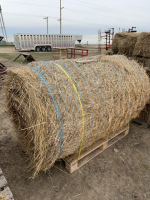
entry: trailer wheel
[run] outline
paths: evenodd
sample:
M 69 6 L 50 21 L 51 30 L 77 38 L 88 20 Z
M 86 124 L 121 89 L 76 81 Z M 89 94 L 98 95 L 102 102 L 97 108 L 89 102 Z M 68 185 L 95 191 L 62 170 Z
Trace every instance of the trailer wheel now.
M 47 48 L 48 53 L 49 52 L 51 51 L 51 47 L 49 45 Z
M 44 52 L 47 50 L 45 49 L 47 48 L 43 47 L 40 49 Z
M 36 47 L 36 51 L 39 52 L 40 51 L 40 47 Z

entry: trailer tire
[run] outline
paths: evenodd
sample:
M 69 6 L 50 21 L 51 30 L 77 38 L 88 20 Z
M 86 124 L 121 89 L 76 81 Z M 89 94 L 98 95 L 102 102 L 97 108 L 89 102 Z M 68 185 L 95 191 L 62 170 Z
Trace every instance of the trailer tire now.
M 35 50 L 38 52 L 40 51 L 40 47 L 38 45 L 38 48 L 37 46 Z
M 49 45 L 47 48 L 48 53 L 49 52 L 51 51 L 51 47 Z
M 41 49 L 44 53 L 46 50 L 46 48 L 45 47 L 41 47 Z

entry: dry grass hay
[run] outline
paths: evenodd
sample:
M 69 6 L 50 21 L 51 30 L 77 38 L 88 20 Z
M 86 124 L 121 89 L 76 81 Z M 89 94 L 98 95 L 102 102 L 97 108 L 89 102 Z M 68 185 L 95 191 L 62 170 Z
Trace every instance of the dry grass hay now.
M 142 32 L 144 33 L 140 33 L 137 38 L 137 42 L 135 46 L 133 54 L 134 56 L 138 56 L 143 57 L 150 58 L 150 32 Z
M 150 59 L 143 57 L 139 57 L 135 56 L 134 59 L 143 66 L 146 70 L 150 70 Z M 150 77 L 150 76 L 149 75 L 149 77 Z
M 0 200 L 5 200 L 6 199 L 1 193 L 0 196 Z
M 7 67 L 5 66 L 1 63 L 0 64 L 0 90 L 2 88 L 2 84 L 4 79 L 5 74 L 7 73 Z
M 112 50 L 113 49 L 108 49 L 110 50 L 106 50 L 102 52 L 102 55 L 113 55 L 114 54 Z
M 134 48 L 137 41 L 137 39 L 138 33 L 117 33 L 114 38 L 112 45 L 112 49 L 115 54 L 117 53 L 124 54 L 128 56 L 132 56 L 133 54 Z
M 8 70 L 5 86 L 6 86 L 7 106 L 13 121 L 17 129 L 17 135 L 24 149 L 29 156 L 31 161 L 31 165 L 35 170 L 34 176 L 41 170 L 46 171 L 54 164 L 56 160 L 67 156 L 84 149 L 100 138 L 108 137 L 120 129 L 127 126 L 132 119 L 138 116 L 140 112 L 144 107 L 149 98 L 150 92 L 150 85 L 149 80 L 143 68 L 137 62 L 128 60 L 125 56 L 114 55 L 112 56 L 99 56 L 91 58 L 93 61 L 85 64 L 76 62 L 76 60 L 66 60 L 47 62 L 33 62 L 26 67 L 16 68 L 12 68 Z
M 121 33 L 117 33 L 117 35 L 116 33 L 112 43 L 112 50 L 114 54 L 120 53 L 119 52 L 119 45 L 120 41 L 124 38 L 122 34 Z

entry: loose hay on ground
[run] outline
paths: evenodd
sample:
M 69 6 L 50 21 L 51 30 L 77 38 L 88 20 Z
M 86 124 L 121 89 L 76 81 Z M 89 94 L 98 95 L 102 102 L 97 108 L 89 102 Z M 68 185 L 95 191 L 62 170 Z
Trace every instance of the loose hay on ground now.
M 139 115 L 140 112 L 144 107 L 149 98 L 150 92 L 150 85 L 149 80 L 143 68 L 135 61 L 130 61 L 124 56 L 115 55 L 113 56 L 101 56 L 93 57 L 93 62 L 85 64 L 80 63 L 76 63 L 76 60 L 67 60 L 47 62 L 33 62 L 26 67 L 9 69 L 5 81 L 5 86 L 7 98 L 7 107 L 17 130 L 17 136 L 25 151 L 29 156 L 31 161 L 31 165 L 35 170 L 34 177 L 40 170 L 47 171 L 54 164 L 57 159 L 64 158 L 69 155 L 78 152 L 81 146 L 82 139 L 84 137 L 82 150 L 89 146 L 95 141 L 99 139 L 113 134 L 118 130 L 128 125 L 131 120 Z

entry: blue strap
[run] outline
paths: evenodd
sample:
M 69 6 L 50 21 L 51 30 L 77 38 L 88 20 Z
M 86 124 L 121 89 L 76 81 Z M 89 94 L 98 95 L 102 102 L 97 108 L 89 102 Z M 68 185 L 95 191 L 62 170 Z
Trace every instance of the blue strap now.
M 60 117 L 58 107 L 56 101 L 52 92 L 50 88 L 47 83 L 43 77 L 37 70 L 32 67 L 30 67 L 31 69 L 37 73 L 40 78 L 47 88 L 50 93 L 55 106 L 56 111 L 57 115 L 57 118 L 60 122 Z M 62 148 L 63 134 L 61 128 L 61 124 L 59 124 L 60 136 L 60 152 L 58 157 L 60 157 L 60 156 L 62 152 Z

